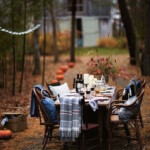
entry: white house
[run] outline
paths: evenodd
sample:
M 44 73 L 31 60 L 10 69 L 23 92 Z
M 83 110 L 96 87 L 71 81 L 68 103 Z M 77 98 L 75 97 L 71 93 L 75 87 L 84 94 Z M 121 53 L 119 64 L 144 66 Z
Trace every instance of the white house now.
M 77 0 L 76 10 L 77 8 L 76 17 L 76 30 L 80 32 L 81 33 L 76 39 L 76 46 L 86 46 L 84 47 L 96 46 L 97 44 L 97 40 L 102 37 L 107 37 L 112 35 L 112 9 L 111 0 L 98 0 L 100 1 L 92 0 Z M 71 30 L 71 0 L 61 0 L 61 1 L 64 5 L 64 7 L 60 7 L 57 11 L 56 9 L 57 30 L 60 31 Z M 47 13 L 47 21 L 46 19 L 47 24 L 46 28 L 47 32 L 51 32 L 51 21 L 49 13 Z

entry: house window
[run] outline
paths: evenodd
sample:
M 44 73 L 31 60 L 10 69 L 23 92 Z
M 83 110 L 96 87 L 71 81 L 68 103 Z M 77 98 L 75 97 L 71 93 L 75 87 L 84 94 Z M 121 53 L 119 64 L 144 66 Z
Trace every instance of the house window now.
M 83 11 L 83 0 L 76 0 L 76 11 L 81 12 Z M 70 12 L 72 9 L 72 0 L 68 0 L 68 11 Z

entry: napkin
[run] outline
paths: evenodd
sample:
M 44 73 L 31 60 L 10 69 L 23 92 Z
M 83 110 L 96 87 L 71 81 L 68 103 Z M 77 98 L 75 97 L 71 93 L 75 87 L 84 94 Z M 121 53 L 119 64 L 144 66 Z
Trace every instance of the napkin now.
M 95 111 L 98 109 L 98 103 L 97 99 L 94 99 L 89 101 L 89 104 L 94 112 Z

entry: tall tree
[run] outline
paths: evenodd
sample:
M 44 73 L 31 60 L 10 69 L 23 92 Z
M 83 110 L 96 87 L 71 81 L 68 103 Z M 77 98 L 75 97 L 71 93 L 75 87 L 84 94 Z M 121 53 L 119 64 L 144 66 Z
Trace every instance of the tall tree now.
M 52 25 L 53 39 L 53 43 L 54 57 L 55 55 L 54 61 L 55 63 L 58 62 L 59 57 L 58 54 L 59 54 L 58 51 L 57 40 L 56 25 L 56 21 L 54 9 L 56 6 L 54 6 L 58 4 L 56 4 L 56 0 L 54 1 L 55 0 L 50 0 L 50 10 L 49 8 L 51 17 Z
M 21 72 L 21 76 L 20 83 L 19 92 L 23 91 L 22 90 L 23 77 L 24 73 L 24 64 L 25 60 L 24 62 L 25 56 L 26 42 L 26 34 L 24 34 L 23 39 L 23 48 L 22 61 L 22 65 L 21 70 L 22 68 Z M 26 29 L 26 0 L 24 0 L 24 32 Z
M 71 30 L 71 47 L 70 51 L 71 49 L 70 54 L 70 61 L 75 62 L 75 23 L 76 9 L 76 0 L 72 0 L 72 15 Z
M 15 87 L 16 73 L 16 58 L 15 54 L 16 56 L 15 49 L 15 38 L 13 34 L 12 36 L 12 41 L 13 55 L 13 80 L 12 84 L 13 82 L 12 87 L 12 94 L 14 97 L 15 93 Z M 12 16 L 12 31 L 14 31 L 14 2 L 15 1 L 11 0 L 11 4 Z
M 44 31 L 44 39 L 43 43 L 44 41 L 43 52 L 43 68 L 42 81 L 42 85 L 44 85 L 45 71 L 45 56 L 46 42 L 46 26 L 45 28 L 46 22 L 46 14 L 45 1 L 47 0 L 43 0 L 43 23 L 44 29 L 43 27 Z
M 119 7 L 121 15 L 122 20 L 124 25 L 125 30 L 128 43 L 130 58 L 130 63 L 133 65 L 137 64 L 136 63 L 136 38 L 135 33 L 132 22 L 131 18 L 129 14 L 125 0 L 118 0 Z
M 136 50 L 136 64 L 139 65 L 140 65 L 141 61 L 140 63 L 140 54 L 142 51 L 145 39 L 145 36 L 146 32 L 145 34 L 146 27 L 145 29 L 146 23 L 145 19 L 146 17 L 145 13 L 146 7 L 145 0 L 138 0 L 130 1 L 132 0 L 127 0 L 127 2 L 129 9 L 128 8 L 132 21 L 135 31 L 136 35 L 136 41 L 137 45 Z M 138 13 L 138 18 L 137 16 Z
M 145 49 L 142 55 L 142 59 L 141 66 L 142 75 L 150 75 L 150 66 L 149 68 L 150 60 L 150 1 L 148 0 L 146 0 L 146 36 L 145 45 Z
M 39 30 L 35 30 L 33 33 L 33 39 L 34 55 L 34 68 L 33 72 L 34 76 L 36 74 L 40 74 L 41 70 L 40 61 L 40 53 L 39 38 Z M 37 25 L 39 23 L 39 19 L 41 15 L 40 14 L 40 5 L 41 5 L 40 1 L 34 0 L 33 1 L 33 11 L 34 21 L 34 25 Z M 37 8 L 37 7 L 39 7 L 38 11 Z

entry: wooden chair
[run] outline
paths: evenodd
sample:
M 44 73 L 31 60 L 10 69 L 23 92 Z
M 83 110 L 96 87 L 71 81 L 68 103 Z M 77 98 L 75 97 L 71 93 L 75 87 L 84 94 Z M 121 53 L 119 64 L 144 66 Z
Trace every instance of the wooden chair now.
M 68 145 L 67 142 L 64 149 L 66 150 L 69 147 L 71 147 L 71 150 L 75 148 L 83 150 L 99 150 L 100 148 L 100 139 L 99 132 L 100 134 L 99 128 L 99 124 L 88 123 L 88 119 L 86 111 L 85 100 L 83 95 L 83 99 L 81 100 L 82 110 L 82 115 L 81 128 L 82 126 L 81 131 L 81 133 L 79 138 L 75 144 L 74 143 L 72 144 L 69 143 Z
M 117 101 L 112 104 L 111 105 L 109 109 L 108 118 L 108 126 L 109 138 L 108 149 L 111 150 L 112 133 L 112 128 L 113 130 L 114 125 L 123 124 L 124 126 L 124 127 L 128 141 L 129 143 L 130 141 L 130 139 L 134 139 L 138 140 L 138 142 L 141 150 L 142 148 L 142 143 L 139 130 L 138 121 L 138 116 L 140 112 L 140 108 L 143 98 L 144 93 L 144 89 L 143 88 L 140 94 L 137 98 L 133 103 L 129 105 L 121 103 L 118 102 L 120 101 Z M 122 107 L 128 109 L 132 111 L 133 105 L 138 102 L 138 111 L 135 115 L 134 118 L 130 119 L 127 123 L 127 124 L 120 120 L 119 121 L 119 116 L 117 115 L 112 115 L 113 109 L 120 108 Z M 132 126 L 134 129 L 136 134 L 136 138 L 131 138 L 130 133 L 128 129 L 128 124 L 132 125 Z
M 99 124 L 89 123 L 88 122 L 87 110 L 87 106 L 85 106 L 85 102 L 84 95 L 82 100 L 83 110 L 83 122 L 81 134 L 82 148 L 82 150 L 91 149 L 95 150 L 96 148 L 96 150 L 100 149 L 100 139 L 99 132 L 100 134 L 99 128 Z
M 146 81 L 147 80 L 144 79 L 140 80 L 141 84 L 141 86 L 136 93 L 136 96 L 139 96 L 143 88 L 144 89 L 145 89 Z M 121 89 L 117 91 L 116 99 L 118 100 L 121 100 L 122 94 L 124 89 Z M 144 126 L 141 112 L 140 110 L 139 117 L 138 116 L 139 119 L 138 120 L 141 124 L 142 129 Z M 122 102 L 126 102 L 124 101 L 122 101 Z M 114 112 L 117 113 L 117 111 Z M 120 102 L 121 102 L 121 101 L 120 101 Z
M 41 102 L 41 98 L 44 98 L 44 94 L 43 96 L 42 92 L 35 88 L 33 88 L 33 91 L 36 98 L 36 103 L 38 110 L 39 108 L 39 113 L 40 125 L 44 125 L 45 127 L 45 131 L 43 141 L 43 147 L 42 149 L 44 150 L 47 143 L 48 139 L 51 140 L 53 138 L 55 137 L 53 136 L 52 135 L 54 129 L 58 129 L 59 128 L 59 124 L 57 124 L 53 123 L 53 122 L 47 113 Z

